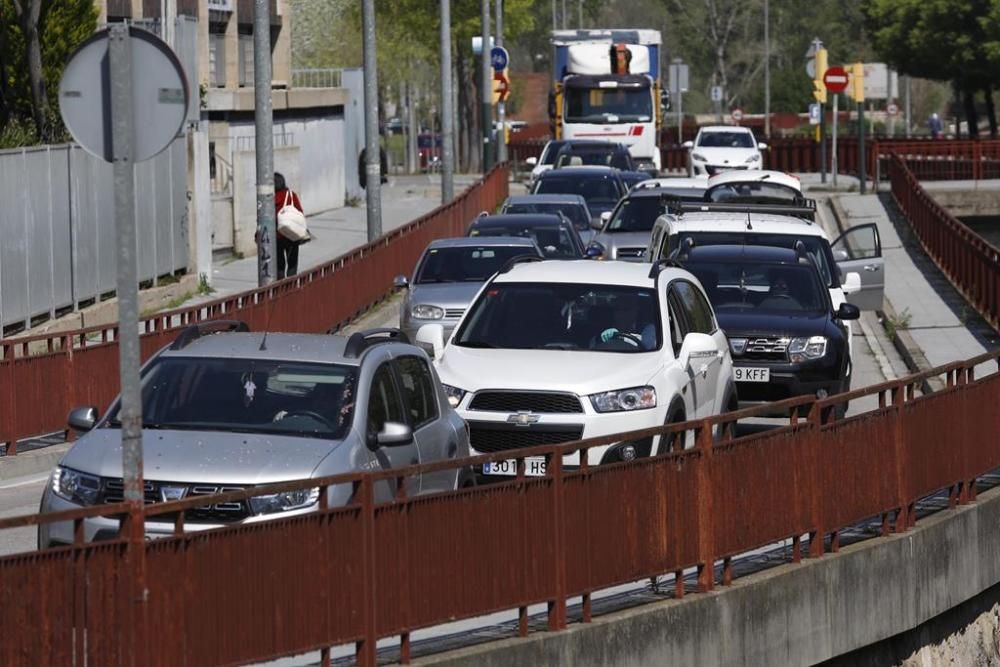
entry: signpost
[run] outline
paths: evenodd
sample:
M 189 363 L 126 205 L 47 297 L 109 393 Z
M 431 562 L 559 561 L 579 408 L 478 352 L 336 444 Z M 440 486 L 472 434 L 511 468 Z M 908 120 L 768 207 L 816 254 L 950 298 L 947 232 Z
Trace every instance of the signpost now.
M 715 85 L 711 87 L 711 99 L 715 108 L 716 114 L 719 122 L 722 123 L 722 105 L 724 94 L 723 87 Z
M 820 145 L 821 179 L 822 184 L 826 182 L 826 166 L 827 162 L 825 132 L 825 106 L 827 95 L 824 79 L 827 69 L 827 59 L 828 53 L 819 37 L 813 39 L 811 48 L 806 55 L 807 59 L 806 70 L 813 79 L 814 91 L 814 98 L 820 105 L 820 119 L 817 129 L 817 140 Z
M 683 124 L 682 101 L 683 93 L 688 92 L 689 82 L 689 67 L 679 58 L 674 58 L 668 69 L 669 77 L 668 81 L 670 94 L 677 100 L 678 145 L 683 143 Z
M 114 194 L 114 213 L 117 243 L 117 293 L 120 323 L 116 334 L 119 350 L 121 397 L 118 417 L 121 427 L 124 498 L 130 509 L 126 524 L 130 558 L 135 558 L 132 600 L 140 603 L 138 628 L 130 644 L 134 664 L 143 664 L 146 595 L 142 429 L 136 223 L 135 219 L 134 162 L 148 160 L 169 146 L 179 134 L 187 116 L 189 88 L 179 61 L 166 44 L 149 32 L 119 23 L 93 34 L 76 49 L 63 73 L 59 89 L 60 110 L 66 127 L 84 149 L 113 164 Z M 136 119 L 142 119 L 142 132 L 136 132 Z
M 509 61 L 509 52 L 502 46 L 494 46 L 491 50 L 491 65 L 495 72 L 502 72 L 507 69 Z
M 831 163 L 830 169 L 832 176 L 833 186 L 837 185 L 838 166 L 837 151 L 839 101 L 839 93 L 843 92 L 847 87 L 849 80 L 848 74 L 844 68 L 840 66 L 828 67 L 823 76 L 823 82 L 828 92 L 833 94 L 833 117 Z
M 820 121 L 821 113 L 821 105 L 818 103 L 810 103 L 808 109 L 809 107 L 809 125 L 818 125 Z

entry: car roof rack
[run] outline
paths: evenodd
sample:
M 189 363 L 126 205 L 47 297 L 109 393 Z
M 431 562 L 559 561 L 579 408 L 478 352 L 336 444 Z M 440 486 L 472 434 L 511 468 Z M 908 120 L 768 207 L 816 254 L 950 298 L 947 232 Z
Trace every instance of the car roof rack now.
M 249 327 L 244 321 L 228 320 L 210 320 L 189 326 L 174 340 L 169 349 L 174 351 L 183 349 L 194 341 L 204 336 L 219 333 L 241 332 L 245 333 L 250 331 Z
M 715 202 L 679 202 L 678 208 L 680 213 L 713 212 L 772 214 L 799 218 L 811 223 L 815 223 L 816 207 L 816 201 L 812 199 L 802 199 L 793 205 L 771 204 L 758 204 Z
M 538 262 L 545 261 L 545 258 L 537 255 L 527 254 L 526 253 L 514 256 L 507 260 L 497 273 L 500 274 L 504 274 L 510 271 L 515 265 L 523 263 Z
M 409 337 L 399 328 L 375 328 L 356 332 L 350 336 L 345 347 L 344 358 L 357 358 L 367 349 L 373 346 L 384 343 L 397 343 L 410 344 Z

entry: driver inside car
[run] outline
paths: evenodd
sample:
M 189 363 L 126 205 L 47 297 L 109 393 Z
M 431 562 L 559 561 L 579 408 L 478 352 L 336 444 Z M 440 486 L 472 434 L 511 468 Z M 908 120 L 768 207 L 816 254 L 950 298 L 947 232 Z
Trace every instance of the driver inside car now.
M 616 299 L 614 304 L 611 308 L 611 320 L 613 326 L 605 328 L 595 338 L 602 343 L 609 343 L 616 339 L 646 350 L 656 349 L 656 328 L 646 308 L 640 307 L 639 297 L 630 295 L 622 295 Z

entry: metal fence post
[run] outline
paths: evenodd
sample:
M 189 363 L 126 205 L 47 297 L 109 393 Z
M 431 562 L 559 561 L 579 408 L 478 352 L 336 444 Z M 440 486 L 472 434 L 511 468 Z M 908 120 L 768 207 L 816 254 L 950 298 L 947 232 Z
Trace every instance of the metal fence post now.
M 713 447 L 712 428 L 706 419 L 700 423 L 696 437 L 696 446 L 701 455 L 698 462 L 697 483 L 698 549 L 700 563 L 698 567 L 698 592 L 706 592 L 714 589 L 714 566 L 715 556 L 713 512 L 713 477 L 712 473 Z
M 360 490 L 363 544 L 362 548 L 363 556 L 364 598 L 363 610 L 364 618 L 364 639 L 357 644 L 357 664 L 362 667 L 375 667 L 377 663 L 377 628 L 376 589 L 377 579 L 375 569 L 375 522 L 373 482 L 370 475 L 365 475 L 360 482 Z
M 564 629 L 567 623 L 565 537 L 564 492 L 562 456 L 557 453 L 552 455 L 550 461 L 553 477 L 553 484 L 552 488 L 554 517 L 553 531 L 555 568 L 555 599 L 550 602 L 548 612 L 548 630 L 553 631 Z

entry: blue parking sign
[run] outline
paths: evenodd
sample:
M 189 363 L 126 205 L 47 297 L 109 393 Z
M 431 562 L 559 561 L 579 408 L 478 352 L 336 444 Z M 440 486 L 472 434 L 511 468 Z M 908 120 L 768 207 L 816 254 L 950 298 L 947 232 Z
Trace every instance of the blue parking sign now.
M 509 61 L 509 55 L 507 50 L 501 46 L 494 46 L 491 50 L 491 60 L 492 68 L 497 72 L 502 72 L 507 68 Z

